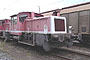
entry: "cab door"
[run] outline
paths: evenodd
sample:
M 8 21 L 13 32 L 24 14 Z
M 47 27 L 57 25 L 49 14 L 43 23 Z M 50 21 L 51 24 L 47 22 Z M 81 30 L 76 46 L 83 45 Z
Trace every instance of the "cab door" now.
M 18 22 L 17 15 L 13 15 L 15 16 L 11 16 L 11 27 L 10 25 L 11 29 L 11 34 L 17 35 L 18 27 Z

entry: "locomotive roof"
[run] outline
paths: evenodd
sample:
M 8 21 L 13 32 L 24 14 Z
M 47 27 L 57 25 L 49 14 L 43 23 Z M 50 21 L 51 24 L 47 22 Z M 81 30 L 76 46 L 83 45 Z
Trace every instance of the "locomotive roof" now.
M 9 17 L 13 17 L 18 15 L 19 14 L 26 13 L 33 13 L 31 12 L 20 12 L 17 14 L 15 14 Z M 37 15 L 41 15 L 40 13 L 34 13 Z M 42 15 L 42 16 L 43 16 L 44 15 Z
M 17 16 L 17 14 L 13 14 L 15 15 L 9 16 L 12 17 Z
M 33 13 L 31 12 L 21 12 L 17 14 L 26 13 Z M 33 12 L 36 14 L 40 14 L 41 13 L 37 13 Z

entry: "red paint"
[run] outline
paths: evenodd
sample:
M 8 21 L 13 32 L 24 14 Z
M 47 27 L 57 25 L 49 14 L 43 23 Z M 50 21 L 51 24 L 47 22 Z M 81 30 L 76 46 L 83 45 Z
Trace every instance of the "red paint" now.
M 49 18 L 45 18 L 35 19 L 28 19 L 24 20 L 26 21 L 26 29 L 25 27 L 26 31 L 44 31 L 44 26 L 45 24 L 48 28 L 48 31 L 50 31 L 50 18 L 48 17 Z
M 4 20 L 0 20 L 0 30 L 2 31 L 11 29 L 9 28 L 10 22 L 10 20 L 8 19 L 2 19 Z

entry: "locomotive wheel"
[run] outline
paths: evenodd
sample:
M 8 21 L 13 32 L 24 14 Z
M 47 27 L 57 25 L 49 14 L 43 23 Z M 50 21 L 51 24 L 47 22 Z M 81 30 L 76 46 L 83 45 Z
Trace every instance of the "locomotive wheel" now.
M 7 40 L 7 37 L 5 37 L 4 42 L 7 42 L 8 38 Z
M 71 47 L 73 44 L 73 40 L 72 39 L 68 39 L 70 40 L 66 43 L 68 44 L 67 47 Z
M 4 42 L 7 42 L 9 39 L 9 32 L 8 34 L 6 31 L 5 36 Z
M 51 51 L 52 48 L 51 47 L 49 43 L 50 42 L 44 41 L 43 44 L 43 49 L 47 52 Z

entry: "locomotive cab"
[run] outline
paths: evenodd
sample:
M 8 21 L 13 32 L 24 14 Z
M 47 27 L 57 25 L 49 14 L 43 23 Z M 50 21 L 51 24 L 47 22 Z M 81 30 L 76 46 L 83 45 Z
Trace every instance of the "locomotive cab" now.
M 25 31 L 25 20 L 26 18 L 30 18 L 33 19 L 31 18 L 42 16 L 42 15 L 32 12 L 22 12 L 11 16 L 11 27 L 10 25 L 11 29 L 11 34 L 16 35 L 22 35 L 22 33 L 20 32 Z M 23 27 L 23 28 L 22 29 L 22 27 Z
M 23 31 L 24 33 L 25 31 L 25 19 L 29 18 L 32 19 L 35 17 L 37 17 L 44 16 L 33 12 L 20 12 L 20 13 L 10 16 L 11 18 L 11 24 L 9 26 L 10 28 L 8 32 L 6 32 L 6 40 L 15 39 L 19 39 L 18 35 L 19 36 L 21 36 Z

